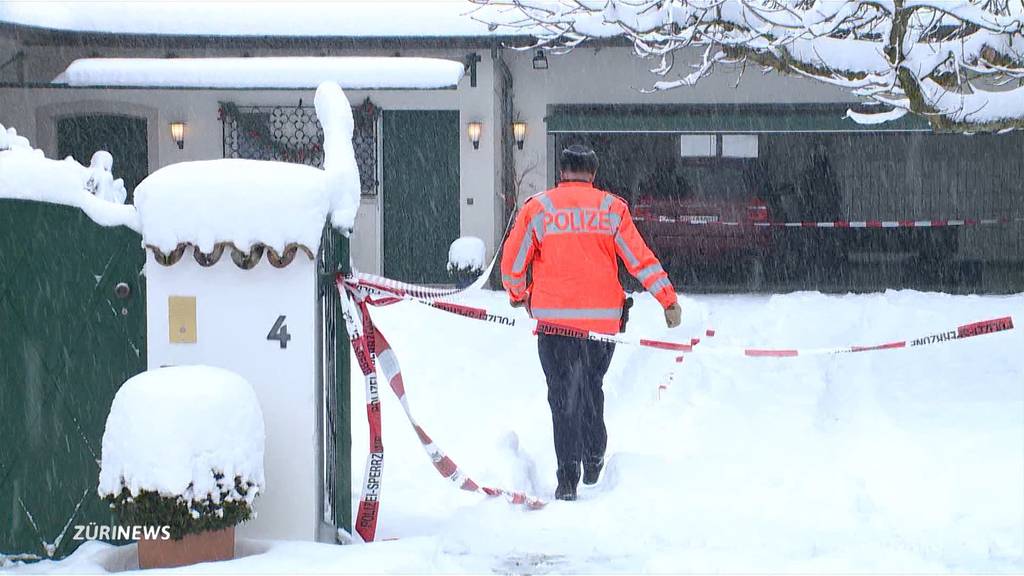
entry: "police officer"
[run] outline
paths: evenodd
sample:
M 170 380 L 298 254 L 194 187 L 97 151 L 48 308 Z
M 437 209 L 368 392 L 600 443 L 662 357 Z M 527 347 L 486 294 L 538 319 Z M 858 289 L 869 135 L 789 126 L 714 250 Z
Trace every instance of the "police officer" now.
M 558 325 L 606 334 L 618 333 L 623 316 L 624 294 L 618 276 L 618 258 L 664 308 L 666 324 L 672 329 L 680 324 L 681 312 L 674 289 L 660 263 L 641 237 L 622 198 L 593 187 L 599 160 L 592 149 L 574 144 L 561 152 L 560 183 L 554 188 L 535 195 L 526 201 L 504 246 L 501 263 L 502 281 L 513 306 L 526 306 L 532 318 Z M 603 467 L 607 436 L 603 415 L 603 379 L 614 351 L 614 344 L 541 332 L 538 336 L 538 352 L 547 383 L 558 465 L 556 499 L 575 500 L 582 466 L 584 484 L 595 484 Z

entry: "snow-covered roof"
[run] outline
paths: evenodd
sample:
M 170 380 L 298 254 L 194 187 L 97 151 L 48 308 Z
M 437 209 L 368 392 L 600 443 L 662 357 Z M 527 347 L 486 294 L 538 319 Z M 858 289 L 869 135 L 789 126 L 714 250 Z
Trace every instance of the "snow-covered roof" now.
M 348 89 L 436 89 L 456 86 L 464 74 L 464 64 L 456 61 L 431 58 L 401 57 L 264 57 L 234 58 L 96 58 L 76 60 L 52 82 L 72 86 L 165 87 L 210 88 L 314 88 L 326 81 L 334 81 Z
M 133 34 L 225 36 L 344 37 L 467 37 L 509 35 L 508 30 L 500 32 L 489 30 L 488 25 L 471 17 L 479 7 L 466 0 L 392 0 L 325 2 L 300 1 L 294 2 L 262 2 L 188 1 L 134 2 L 129 6 L 122 2 L 100 1 L 35 1 L 13 0 L 0 3 L 0 22 L 64 31 Z

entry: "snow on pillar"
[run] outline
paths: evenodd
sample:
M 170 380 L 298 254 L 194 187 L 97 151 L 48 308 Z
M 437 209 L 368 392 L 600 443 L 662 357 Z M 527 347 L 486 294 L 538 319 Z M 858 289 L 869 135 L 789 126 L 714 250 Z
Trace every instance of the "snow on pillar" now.
M 148 368 L 201 364 L 233 370 L 254 385 L 266 422 L 265 490 L 255 504 L 257 518 L 239 528 L 240 535 L 257 538 L 315 540 L 324 532 L 325 493 L 323 482 L 322 348 L 324 340 L 319 318 L 317 254 L 326 221 L 349 234 L 359 199 L 359 178 L 354 160 L 337 157 L 351 154 L 352 115 L 343 92 L 334 84 L 325 84 L 317 90 L 316 107 L 325 132 L 325 171 L 303 165 L 251 160 L 230 159 L 172 164 L 152 174 L 135 190 L 146 253 Z M 349 494 L 337 494 L 337 505 L 349 505 Z

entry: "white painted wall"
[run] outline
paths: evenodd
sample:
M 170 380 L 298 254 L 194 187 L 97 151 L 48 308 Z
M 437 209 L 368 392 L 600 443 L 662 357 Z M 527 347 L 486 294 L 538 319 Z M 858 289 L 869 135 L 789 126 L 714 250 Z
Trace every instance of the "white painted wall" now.
M 321 441 L 318 425 L 317 350 L 320 340 L 316 327 L 317 304 L 315 263 L 300 253 L 286 269 L 273 268 L 265 258 L 251 270 L 240 270 L 226 253 L 216 265 L 202 269 L 188 252 L 175 266 L 160 266 L 148 252 L 145 270 L 147 281 L 147 349 L 149 370 L 168 365 L 204 364 L 233 370 L 253 385 L 262 407 L 266 428 L 265 491 L 255 502 L 258 518 L 239 527 L 239 534 L 246 537 L 315 541 L 322 508 L 322 498 L 319 465 Z M 170 343 L 168 331 L 168 296 L 194 296 L 197 300 L 197 344 Z M 285 349 L 267 337 L 279 315 L 284 315 L 291 340 Z

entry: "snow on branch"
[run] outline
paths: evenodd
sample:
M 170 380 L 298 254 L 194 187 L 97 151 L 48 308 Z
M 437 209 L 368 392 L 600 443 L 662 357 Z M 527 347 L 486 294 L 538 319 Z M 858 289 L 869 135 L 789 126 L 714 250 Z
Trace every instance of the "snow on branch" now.
M 936 131 L 998 131 L 1024 127 L 1024 2 L 1016 0 L 470 0 L 493 9 L 474 16 L 505 32 L 532 34 L 543 48 L 569 50 L 590 39 L 620 37 L 631 41 L 638 57 L 659 59 L 660 64 L 651 71 L 663 77 L 685 61 L 676 78 L 658 78 L 652 90 L 666 90 L 695 84 L 722 64 L 750 61 L 777 72 L 807 77 L 842 88 L 872 104 L 885 104 L 886 114 L 850 114 L 857 121 L 878 123 L 910 113 L 926 117 Z

